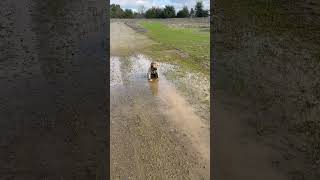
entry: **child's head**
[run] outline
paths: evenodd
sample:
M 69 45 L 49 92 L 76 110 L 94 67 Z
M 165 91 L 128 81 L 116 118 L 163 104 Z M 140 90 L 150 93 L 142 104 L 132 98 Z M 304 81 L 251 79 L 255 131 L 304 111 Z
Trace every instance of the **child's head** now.
M 158 68 L 158 64 L 156 62 L 152 62 L 151 65 L 152 68 Z

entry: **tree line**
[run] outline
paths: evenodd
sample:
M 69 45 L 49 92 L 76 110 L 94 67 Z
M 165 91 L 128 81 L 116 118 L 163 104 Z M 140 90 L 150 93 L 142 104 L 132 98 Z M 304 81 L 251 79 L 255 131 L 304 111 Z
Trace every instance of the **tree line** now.
M 110 9 L 110 17 L 113 18 L 177 18 L 198 17 L 208 17 L 209 15 L 209 10 L 205 10 L 202 1 L 198 1 L 195 6 L 195 7 L 190 9 L 190 12 L 187 6 L 185 6 L 180 10 L 176 13 L 174 6 L 168 5 L 167 4 L 164 8 L 154 7 L 150 8 L 145 11 L 144 7 L 142 5 L 139 9 L 138 12 L 134 12 L 130 9 L 125 9 L 123 10 L 120 5 L 116 4 L 111 4 Z

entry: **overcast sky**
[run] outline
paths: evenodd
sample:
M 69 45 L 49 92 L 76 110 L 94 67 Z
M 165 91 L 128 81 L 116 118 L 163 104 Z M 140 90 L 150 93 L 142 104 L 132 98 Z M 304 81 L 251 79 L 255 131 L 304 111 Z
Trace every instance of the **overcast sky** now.
M 153 7 L 153 6 L 158 7 L 163 7 L 166 5 L 171 5 L 175 7 L 176 11 L 182 9 L 183 6 L 188 6 L 189 9 L 194 7 L 197 1 L 198 0 L 110 0 L 110 3 L 113 4 L 118 4 L 120 5 L 122 9 L 131 9 L 135 11 L 136 11 L 140 8 L 139 7 L 143 5 L 146 9 Z M 206 9 L 210 9 L 210 1 L 208 0 L 202 0 L 204 5 L 205 10 Z

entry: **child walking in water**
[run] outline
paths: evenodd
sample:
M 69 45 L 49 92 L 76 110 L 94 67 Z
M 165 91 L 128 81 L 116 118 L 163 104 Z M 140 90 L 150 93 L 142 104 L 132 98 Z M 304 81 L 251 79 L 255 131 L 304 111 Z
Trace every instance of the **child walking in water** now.
M 152 62 L 149 68 L 148 73 L 148 80 L 151 81 L 154 79 L 157 79 L 158 77 L 158 71 L 157 73 L 158 64 L 154 62 Z

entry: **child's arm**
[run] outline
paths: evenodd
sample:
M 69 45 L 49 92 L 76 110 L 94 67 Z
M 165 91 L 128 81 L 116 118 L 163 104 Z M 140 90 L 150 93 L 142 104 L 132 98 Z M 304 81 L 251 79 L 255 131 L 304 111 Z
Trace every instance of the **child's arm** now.
M 151 80 L 151 68 L 148 69 L 148 75 L 147 73 L 148 79 L 149 80 Z

